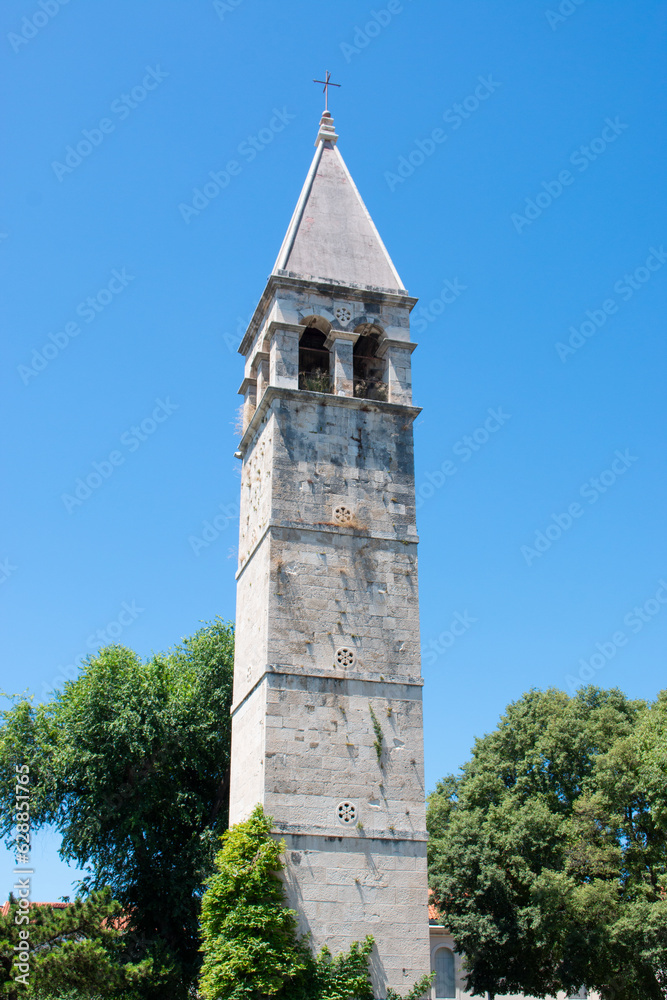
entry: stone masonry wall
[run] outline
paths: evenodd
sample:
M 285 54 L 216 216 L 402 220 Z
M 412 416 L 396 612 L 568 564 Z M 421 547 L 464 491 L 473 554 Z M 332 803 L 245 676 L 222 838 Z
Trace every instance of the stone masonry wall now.
M 404 991 L 429 968 L 426 878 L 426 848 L 412 421 L 417 412 L 408 406 L 270 387 L 246 435 L 242 489 L 232 757 L 232 823 L 244 818 L 261 801 L 287 845 L 285 880 L 291 905 L 297 910 L 302 930 L 312 932 L 313 945 L 341 950 L 370 933 L 377 939 L 372 971 L 377 996 L 385 996 L 387 984 Z
M 266 688 L 261 684 L 254 689 L 252 695 L 236 706 L 233 717 L 232 734 L 232 750 L 230 784 L 230 825 L 246 820 L 256 805 L 264 802 L 265 776 L 264 778 L 265 750 Z
M 391 840 L 424 838 L 424 797 L 421 686 L 384 683 L 340 677 L 317 677 L 295 674 L 272 674 L 268 679 L 266 733 L 265 802 L 280 831 L 306 831 L 345 837 L 384 836 Z M 352 822 L 340 821 L 337 810 L 342 800 L 354 803 L 355 813 Z
M 356 840 L 286 835 L 285 840 L 288 865 L 285 878 L 289 905 L 298 912 L 300 930 L 311 934 L 312 945 L 316 951 L 326 944 L 334 954 L 349 949 L 351 941 L 363 941 L 368 933 L 374 936 L 376 945 L 371 962 L 371 973 L 376 997 L 385 997 L 387 985 L 402 992 L 407 991 L 420 976 L 429 971 L 428 918 L 427 893 L 425 887 L 426 841 L 409 843 L 360 838 Z

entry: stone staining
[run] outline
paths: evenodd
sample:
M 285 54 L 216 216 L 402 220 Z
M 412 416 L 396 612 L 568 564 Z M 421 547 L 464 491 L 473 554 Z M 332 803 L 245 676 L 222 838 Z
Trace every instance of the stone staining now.
M 320 125 L 313 162 L 272 273 L 239 350 L 245 356 L 241 495 L 230 822 L 240 822 L 260 803 L 274 819 L 274 831 L 287 845 L 284 877 L 289 901 L 316 951 L 325 944 L 335 953 L 372 934 L 376 943 L 371 965 L 375 996 L 385 997 L 388 986 L 404 992 L 429 969 L 422 716 L 412 424 L 419 410 L 412 406 L 410 312 L 416 301 L 407 294 L 337 148 L 332 118 L 325 112 Z M 314 332 L 318 332 L 318 379 L 300 367 Z M 371 336 L 373 378 L 355 378 L 358 355 L 366 356 Z

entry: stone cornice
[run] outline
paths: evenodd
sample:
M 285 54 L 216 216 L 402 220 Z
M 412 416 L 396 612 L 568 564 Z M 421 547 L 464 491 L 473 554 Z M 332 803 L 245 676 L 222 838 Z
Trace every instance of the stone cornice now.
M 254 554 L 260 546 L 269 532 L 288 532 L 293 531 L 360 537 L 373 540 L 386 541 L 400 545 L 419 545 L 419 537 L 415 535 L 408 538 L 397 537 L 395 533 L 391 532 L 358 528 L 352 528 L 348 526 L 322 522 L 314 524 L 309 524 L 304 522 L 278 521 L 271 520 L 264 528 L 255 542 L 248 551 L 242 566 L 238 569 L 235 576 L 237 582 L 250 563 Z
M 278 320 L 273 320 L 268 324 L 267 333 L 270 340 L 276 330 L 284 330 L 301 334 L 304 332 L 305 328 L 304 324 L 294 324 Z
M 240 387 L 237 393 L 244 396 L 249 386 L 257 384 L 257 379 L 253 377 L 245 377 L 242 382 Z
M 279 823 L 274 826 L 274 831 L 278 836 L 291 838 L 297 842 L 291 845 L 291 849 L 298 849 L 298 842 L 309 838 L 320 841 L 336 841 L 349 840 L 362 844 L 374 842 L 387 843 L 405 843 L 426 844 L 429 838 L 427 833 L 423 831 L 416 832 L 409 830 L 397 830 L 393 833 L 382 833 L 378 830 L 358 832 L 352 832 L 340 826 L 320 827 L 299 825 L 284 823 Z
M 372 411 L 403 415 L 413 422 L 421 411 L 420 407 L 359 397 L 339 396 L 331 394 L 269 385 L 263 395 L 239 443 L 237 454 L 243 457 L 252 439 L 260 426 L 272 403 L 277 398 L 282 399 L 315 403 L 361 410 L 365 412 Z
M 314 277 L 307 278 L 290 272 L 282 271 L 270 276 L 267 285 L 267 290 L 273 278 L 275 281 L 275 287 L 283 286 L 306 291 L 315 291 L 327 295 L 334 295 L 339 299 L 343 295 L 352 299 L 360 299 L 368 301 L 386 302 L 401 305 L 409 305 L 412 309 L 419 299 L 409 295 L 406 289 L 398 291 L 375 286 L 348 283 Z
M 410 354 L 415 350 L 418 345 L 413 342 L 388 338 L 384 337 L 380 342 L 378 346 L 377 353 L 378 357 L 383 358 L 389 349 L 400 349 L 408 351 Z
M 337 329 L 331 329 L 325 341 L 325 348 L 331 350 L 336 340 L 338 340 L 355 343 L 361 335 L 360 332 L 348 331 Z
M 229 713 L 233 716 L 263 682 L 267 678 L 279 676 L 312 679 L 323 679 L 328 681 L 365 684 L 370 683 L 381 686 L 387 685 L 419 689 L 419 693 L 415 692 L 414 698 L 419 700 L 424 683 L 421 677 L 409 677 L 405 675 L 397 675 L 393 677 L 388 677 L 375 673 L 350 670 L 346 671 L 313 667 L 295 667 L 291 665 L 277 664 L 267 664 L 259 676 L 237 702 L 232 705 Z

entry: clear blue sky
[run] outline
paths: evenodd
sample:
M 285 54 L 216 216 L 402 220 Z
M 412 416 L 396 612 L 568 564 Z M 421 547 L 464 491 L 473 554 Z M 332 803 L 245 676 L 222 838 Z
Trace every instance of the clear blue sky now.
M 425 649 L 427 786 L 465 762 L 475 736 L 492 729 L 506 704 L 531 687 L 573 686 L 588 678 L 650 700 L 665 683 L 664 652 L 667 629 L 665 519 L 665 125 L 665 3 L 657 0 L 563 0 L 531 0 L 271 2 L 267 0 L 96 2 L 4 0 L 0 36 L 5 90 L 14 96 L 4 115 L 1 212 L 5 511 L 2 541 L 3 687 L 43 694 L 70 664 L 100 644 L 99 632 L 146 654 L 172 645 L 214 615 L 234 618 L 236 520 L 196 554 L 191 541 L 239 492 L 235 426 L 242 363 L 235 347 L 275 259 L 312 155 L 322 96 L 311 80 L 329 69 L 342 87 L 331 95 L 341 150 L 408 290 L 422 300 L 415 311 L 414 400 L 425 409 L 416 426 L 422 634 Z M 56 861 L 56 841 L 39 838 L 34 892 L 44 900 L 69 892 L 71 873 Z M 241 166 L 197 216 L 181 208 L 232 159 Z M 79 503 L 66 499 L 98 463 L 100 485 Z

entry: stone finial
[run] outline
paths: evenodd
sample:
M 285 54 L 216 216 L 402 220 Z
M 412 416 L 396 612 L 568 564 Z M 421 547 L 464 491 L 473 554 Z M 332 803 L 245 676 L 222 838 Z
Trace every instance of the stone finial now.
M 338 136 L 335 130 L 332 114 L 326 109 L 322 115 L 319 126 L 319 130 L 315 144 L 317 146 L 320 141 L 328 142 L 335 146 Z

